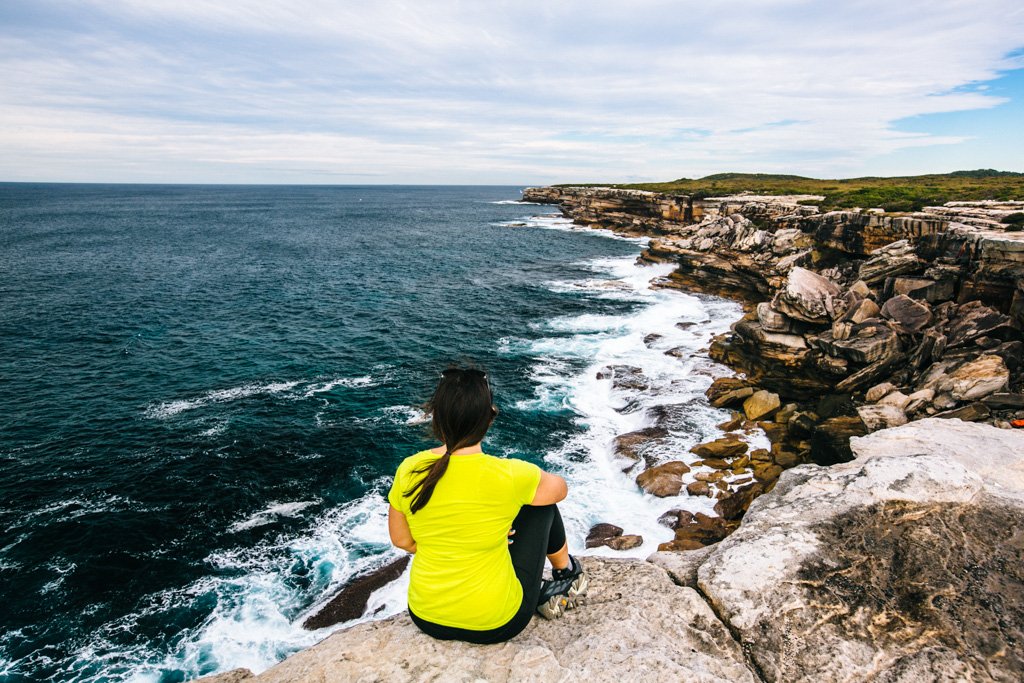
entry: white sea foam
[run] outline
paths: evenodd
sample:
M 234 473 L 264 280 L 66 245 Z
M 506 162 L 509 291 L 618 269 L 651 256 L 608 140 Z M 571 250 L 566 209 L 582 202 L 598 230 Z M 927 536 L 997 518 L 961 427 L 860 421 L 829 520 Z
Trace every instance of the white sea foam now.
M 532 228 L 599 235 L 606 238 L 632 242 L 639 244 L 646 244 L 649 240 L 645 237 L 635 237 L 617 234 L 609 230 L 575 224 L 572 220 L 566 218 L 559 213 L 530 216 L 514 220 L 498 222 L 494 226 L 512 228 Z
M 228 531 L 237 532 L 272 523 L 283 517 L 290 518 L 298 516 L 301 511 L 315 504 L 320 501 L 298 501 L 285 503 L 272 503 L 265 509 L 255 513 L 245 519 L 230 526 Z
M 148 407 L 145 412 L 146 418 L 167 418 L 214 403 L 225 403 L 259 395 L 269 395 L 282 393 L 298 386 L 301 382 L 275 382 L 263 384 L 254 383 L 236 387 L 212 391 L 196 398 L 164 402 Z
M 651 424 L 650 409 L 666 405 L 683 417 L 672 422 L 670 435 L 658 454 L 660 460 L 680 459 L 691 463 L 697 458 L 687 452 L 692 445 L 721 434 L 716 425 L 729 415 L 708 405 L 703 393 L 714 377 L 729 373 L 699 352 L 715 333 L 724 332 L 741 311 L 733 302 L 649 288 L 649 280 L 669 273 L 672 265 L 638 266 L 632 257 L 593 260 L 586 265 L 591 269 L 617 278 L 616 292 L 646 305 L 627 317 L 583 314 L 552 319 L 540 328 L 558 335 L 536 339 L 506 339 L 501 347 L 504 353 L 525 353 L 540 356 L 530 375 L 537 385 L 534 398 L 519 403 L 518 409 L 573 411 L 584 430 L 544 457 L 556 469 L 564 473 L 570 484 L 570 497 L 561 504 L 573 552 L 618 556 L 646 557 L 659 543 L 672 539 L 672 531 L 656 522 L 660 515 L 673 507 L 712 513 L 714 499 L 685 495 L 660 499 L 643 493 L 622 469 L 627 464 L 614 456 L 613 437 Z M 624 552 L 604 548 L 585 550 L 582 543 L 591 524 L 608 521 L 644 538 L 643 546 Z M 611 380 L 596 378 L 603 367 L 618 365 L 640 367 L 647 389 L 615 389 Z M 585 370 L 571 375 L 563 371 L 571 360 L 589 361 Z M 594 280 L 594 293 L 608 290 L 603 280 Z M 690 330 L 679 329 L 677 322 L 696 323 Z M 756 447 L 763 445 L 763 437 L 749 437 Z M 664 353 L 676 348 L 682 359 Z M 586 283 L 580 283 L 578 291 L 587 291 Z M 692 481 L 698 467 L 684 480 Z
M 372 374 L 352 377 L 338 377 L 323 379 L 260 383 L 251 383 L 236 387 L 214 390 L 193 398 L 166 401 L 150 405 L 145 409 L 144 416 L 151 419 L 164 419 L 176 416 L 182 413 L 215 404 L 222 404 L 257 396 L 280 396 L 292 400 L 315 397 L 321 394 L 328 393 L 339 387 L 347 388 L 376 386 L 391 378 L 390 368 L 385 365 L 374 366 Z M 201 435 L 209 436 L 220 432 L 210 433 L 209 429 Z
M 490 204 L 503 205 L 542 205 L 541 203 L 535 202 L 531 202 L 520 200 L 498 200 L 489 202 Z

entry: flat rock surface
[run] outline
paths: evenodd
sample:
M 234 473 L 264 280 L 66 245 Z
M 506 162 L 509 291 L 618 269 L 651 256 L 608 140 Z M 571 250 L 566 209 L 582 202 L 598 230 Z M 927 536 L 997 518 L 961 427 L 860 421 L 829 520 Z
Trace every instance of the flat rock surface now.
M 345 681 L 401 683 L 406 681 L 503 682 L 619 681 L 630 680 L 708 682 L 756 682 L 737 643 L 695 590 L 675 585 L 665 571 L 646 562 L 584 558 L 584 564 L 591 577 L 590 602 L 553 622 L 536 617 L 523 633 L 506 643 L 486 646 L 435 640 L 418 631 L 405 614 L 341 631 L 250 680 L 262 683 Z
M 855 460 L 826 469 L 804 465 L 784 472 L 773 492 L 755 500 L 738 531 L 723 541 L 698 570 L 698 586 L 744 642 L 767 681 L 1020 681 L 1024 674 L 1024 515 L 1023 436 L 1011 431 L 957 421 L 929 419 L 851 440 Z

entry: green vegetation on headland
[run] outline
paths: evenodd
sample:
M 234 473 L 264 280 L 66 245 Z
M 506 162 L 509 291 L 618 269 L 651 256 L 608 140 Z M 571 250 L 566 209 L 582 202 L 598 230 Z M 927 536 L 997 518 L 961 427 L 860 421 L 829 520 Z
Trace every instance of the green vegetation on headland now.
M 891 212 L 917 211 L 925 206 L 942 204 L 949 201 L 1004 200 L 1024 200 L 1024 173 L 982 169 L 941 174 L 899 177 L 868 177 L 844 179 L 818 179 L 792 175 L 726 173 L 710 175 L 699 179 L 683 178 L 667 182 L 610 185 L 611 187 L 646 190 L 674 194 L 684 194 L 700 198 L 733 194 L 746 191 L 765 195 L 810 194 L 825 196 L 825 201 L 807 203 L 818 204 L 824 210 L 855 207 L 870 208 L 878 207 Z

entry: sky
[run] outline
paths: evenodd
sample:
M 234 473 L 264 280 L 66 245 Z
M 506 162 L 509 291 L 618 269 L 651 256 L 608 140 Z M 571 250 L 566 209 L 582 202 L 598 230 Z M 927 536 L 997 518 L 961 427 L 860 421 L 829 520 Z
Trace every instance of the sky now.
M 0 181 L 339 184 L 543 184 L 559 182 L 645 182 L 728 172 L 792 173 L 817 177 L 885 176 L 986 168 L 1024 172 L 1024 4 L 1017 0 L 782 0 L 620 1 L 288 0 L 244 3 L 227 0 L 7 0 L 0 4 Z

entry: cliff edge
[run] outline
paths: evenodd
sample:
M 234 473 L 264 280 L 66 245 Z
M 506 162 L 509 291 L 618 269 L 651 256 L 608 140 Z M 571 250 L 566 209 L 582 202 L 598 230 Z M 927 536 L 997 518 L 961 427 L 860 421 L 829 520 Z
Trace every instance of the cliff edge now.
M 783 472 L 774 489 L 753 501 L 738 530 L 719 544 L 690 552 L 658 552 L 647 561 L 585 558 L 593 579 L 591 602 L 554 623 L 537 618 L 522 634 L 505 644 L 486 646 L 434 640 L 420 633 L 404 615 L 345 629 L 259 675 L 241 669 L 202 679 L 206 683 L 298 681 L 567 681 L 674 680 L 697 681 L 1019 681 L 1024 675 L 1024 438 L 1017 432 L 951 419 L 929 418 L 851 440 L 854 460 L 828 468 L 806 463 Z

